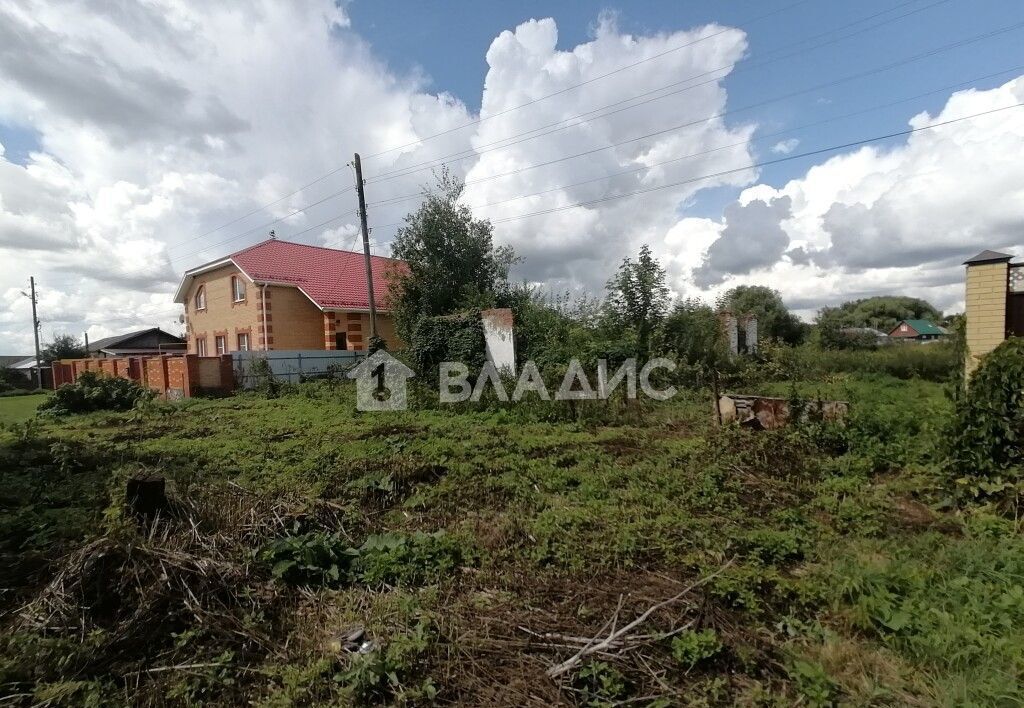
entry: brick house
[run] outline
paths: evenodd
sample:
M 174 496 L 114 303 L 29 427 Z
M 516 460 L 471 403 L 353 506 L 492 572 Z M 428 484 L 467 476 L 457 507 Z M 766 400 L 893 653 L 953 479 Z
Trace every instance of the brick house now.
M 184 306 L 188 352 L 202 356 L 212 356 L 233 351 L 260 350 L 365 350 L 370 331 L 369 308 L 363 254 L 271 239 L 186 271 L 173 299 Z M 377 311 L 377 331 L 391 349 L 402 348 L 386 304 L 390 274 L 405 262 L 374 255 L 371 260 Z
M 1002 341 L 1011 336 L 1024 336 L 1024 263 L 1011 264 L 1012 255 L 986 250 L 965 261 L 966 271 L 966 356 L 965 369 L 968 376 L 977 366 L 982 356 L 997 347 Z

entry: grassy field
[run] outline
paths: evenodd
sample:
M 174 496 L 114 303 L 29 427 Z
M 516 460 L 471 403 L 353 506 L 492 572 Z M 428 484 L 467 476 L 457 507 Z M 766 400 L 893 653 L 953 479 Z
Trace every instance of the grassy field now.
M 18 423 L 33 417 L 37 407 L 46 399 L 48 394 L 35 394 L 35 395 L 0 397 L 0 424 Z
M 684 394 L 669 403 L 594 411 L 547 406 L 357 414 L 348 386 L 311 382 L 275 398 L 247 395 L 12 426 L 0 435 L 0 597 L 6 609 L 0 655 L 0 693 L 51 704 L 250 704 L 272 706 L 321 704 L 620 705 L 1016 705 L 1024 701 L 1024 542 L 1015 524 L 984 512 L 953 513 L 936 480 L 948 399 L 941 384 L 861 373 L 759 387 L 764 393 L 844 398 L 853 412 L 845 427 L 811 423 L 769 433 L 713 426 L 706 394 Z M 155 473 L 166 477 L 174 507 L 157 529 L 145 535 L 121 512 L 126 479 Z M 551 669 L 642 616 L 643 622 L 551 678 Z

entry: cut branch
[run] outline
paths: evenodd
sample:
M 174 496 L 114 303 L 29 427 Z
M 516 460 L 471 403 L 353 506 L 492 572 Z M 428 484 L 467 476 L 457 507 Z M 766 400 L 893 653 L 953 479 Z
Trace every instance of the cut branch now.
M 734 562 L 732 558 L 714 572 L 689 585 L 675 595 L 650 607 L 634 620 L 617 630 L 613 630 L 603 639 L 597 641 L 604 629 L 613 623 L 615 616 L 607 621 L 601 631 L 573 656 L 569 659 L 551 668 L 546 672 L 549 677 L 555 678 L 565 673 L 574 667 L 584 658 L 594 653 L 605 652 L 614 647 L 635 628 L 642 624 L 655 612 L 678 601 L 697 588 L 706 584 L 722 573 Z

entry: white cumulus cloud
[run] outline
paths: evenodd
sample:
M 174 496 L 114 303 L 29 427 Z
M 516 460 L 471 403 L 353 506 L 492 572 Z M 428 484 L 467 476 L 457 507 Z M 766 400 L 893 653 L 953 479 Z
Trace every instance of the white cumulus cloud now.
M 830 157 L 780 188 L 760 183 L 743 190 L 734 204 L 725 208 L 725 219 L 704 224 L 682 221 L 665 240 L 667 248 L 693 234 L 692 247 L 702 252 L 675 269 L 676 289 L 692 292 L 692 277 L 706 277 L 709 267 L 720 261 L 721 288 L 743 283 L 763 283 L 778 288 L 792 306 L 803 309 L 806 316 L 822 306 L 855 297 L 894 292 L 924 297 L 948 311 L 963 308 L 963 260 L 984 248 L 1014 252 L 1019 249 L 1024 226 L 1024 167 L 1018 156 L 1024 151 L 1024 109 L 1012 108 L 945 125 L 938 124 L 1024 102 L 1024 76 L 990 90 L 967 90 L 952 94 L 937 115 L 922 113 L 908 119 L 910 128 L 938 127 L 914 133 L 897 146 L 867 146 Z M 741 239 L 729 238 L 730 215 L 738 210 L 783 199 L 790 200 L 789 213 L 778 213 Z M 770 253 L 770 260 L 750 269 L 748 259 L 730 263 L 720 252 L 744 249 L 753 254 Z M 789 243 L 780 250 L 780 231 Z M 717 234 L 709 243 L 709 230 Z

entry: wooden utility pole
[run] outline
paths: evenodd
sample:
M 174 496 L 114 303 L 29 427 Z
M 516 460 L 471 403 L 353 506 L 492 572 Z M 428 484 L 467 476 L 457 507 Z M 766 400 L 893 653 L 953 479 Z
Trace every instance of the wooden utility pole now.
M 36 372 L 37 388 L 42 388 L 42 378 L 39 334 L 40 324 L 37 315 L 37 298 L 34 280 L 34 276 L 30 276 L 30 298 L 32 305 L 32 314 L 34 337 L 36 368 Z
M 370 340 L 365 343 L 367 350 L 377 335 L 376 308 L 367 221 L 367 215 L 360 157 L 358 153 L 354 154 L 354 165 L 363 247 L 370 315 Z

